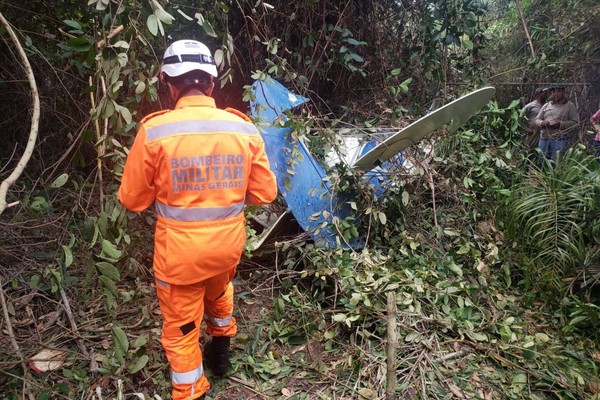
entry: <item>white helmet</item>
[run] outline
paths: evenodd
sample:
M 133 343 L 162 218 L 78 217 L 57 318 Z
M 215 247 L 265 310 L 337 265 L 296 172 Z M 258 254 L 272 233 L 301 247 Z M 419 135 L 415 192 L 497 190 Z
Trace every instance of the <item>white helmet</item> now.
M 204 71 L 213 77 L 217 77 L 217 70 L 215 62 L 207 46 L 200 42 L 193 40 L 180 40 L 171 44 L 165 51 L 161 68 L 162 72 L 171 77 L 179 76 L 194 70 Z

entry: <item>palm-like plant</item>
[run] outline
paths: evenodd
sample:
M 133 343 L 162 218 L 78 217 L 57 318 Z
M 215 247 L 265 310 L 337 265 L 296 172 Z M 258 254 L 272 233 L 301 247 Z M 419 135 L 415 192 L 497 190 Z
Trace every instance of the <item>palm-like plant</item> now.
M 556 161 L 543 160 L 540 166 L 532 166 L 519 183 L 515 185 L 499 217 L 505 228 L 505 233 L 518 243 L 524 257 L 523 270 L 529 282 L 559 288 L 562 280 L 579 272 L 583 272 L 596 263 L 600 238 L 598 234 L 600 222 L 600 165 L 597 160 L 587 154 L 583 149 L 576 148 L 569 150 Z

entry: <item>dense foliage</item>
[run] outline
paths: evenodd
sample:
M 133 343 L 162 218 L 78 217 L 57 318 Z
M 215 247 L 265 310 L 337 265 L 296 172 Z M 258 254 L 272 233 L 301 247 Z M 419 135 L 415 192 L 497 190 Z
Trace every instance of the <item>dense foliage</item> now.
M 221 73 L 217 103 L 246 110 L 251 80 L 274 77 L 313 101 L 288 122 L 319 158 L 340 146 L 342 135 L 359 135 L 376 128 L 394 129 L 474 88 L 490 83 L 498 88 L 496 99 L 458 131 L 442 130 L 403 154 L 412 164 L 389 176 L 385 196 L 376 197 L 361 173 L 342 167 L 327 171 L 337 191 L 355 190 L 360 227 L 346 221 L 333 221 L 342 238 L 364 237 L 363 250 L 323 249 L 302 235 L 287 236 L 247 255 L 240 268 L 237 317 L 242 331 L 234 343 L 235 371 L 228 379 L 217 380 L 209 398 L 378 399 L 386 397 L 386 358 L 395 344 L 395 396 L 400 398 L 559 399 L 600 398 L 598 380 L 600 311 L 595 287 L 599 272 L 600 185 L 597 162 L 581 144 L 552 164 L 522 148 L 518 106 L 538 87 L 562 81 L 581 112 L 580 143 L 589 143 L 587 119 L 600 99 L 599 5 L 593 0 L 553 0 L 491 1 L 449 0 L 263 2 L 259 1 L 130 1 L 90 0 L 86 7 L 77 1 L 6 1 L 0 11 L 18 32 L 39 84 L 42 110 L 38 144 L 24 174 L 8 192 L 8 201 L 16 204 L 0 216 L 0 278 L 2 306 L 0 398 L 166 398 L 169 385 L 168 367 L 159 343 L 160 320 L 150 276 L 153 213 L 129 214 L 116 202 L 115 193 L 137 122 L 150 111 L 168 107 L 157 81 L 158 62 L 167 42 L 182 38 L 197 38 L 212 47 Z M 30 92 L 5 27 L 1 27 L 0 98 L 0 180 L 10 174 L 24 148 L 30 123 Z M 31 369 L 29 361 L 43 349 L 57 351 L 64 364 L 44 374 Z M 390 326 L 389 293 L 396 294 L 397 324 Z M 397 344 L 385 341 L 390 329 L 398 334 Z M 531 54 L 526 27 L 536 54 Z M 526 19 L 520 20 L 517 3 Z M 271 211 L 284 207 L 281 200 Z

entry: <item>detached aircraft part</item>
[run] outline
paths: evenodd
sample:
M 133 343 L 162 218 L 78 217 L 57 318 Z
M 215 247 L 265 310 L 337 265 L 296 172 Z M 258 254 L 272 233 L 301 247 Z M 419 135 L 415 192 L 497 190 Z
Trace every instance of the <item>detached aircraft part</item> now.
M 485 106 L 492 97 L 495 92 L 495 88 L 491 87 L 486 87 L 470 93 L 445 105 L 429 114 L 421 118 L 397 133 L 391 136 L 354 162 L 352 167 L 363 170 L 369 170 L 387 160 L 393 157 L 401 151 L 417 143 L 430 133 L 451 122 L 449 131 L 453 131 L 464 124 L 467 120 Z
M 344 218 L 352 214 L 347 203 L 348 199 L 335 195 L 331 184 L 324 179 L 327 175 L 323 167 L 311 154 L 303 142 L 292 138 L 292 129 L 283 125 L 287 120 L 283 112 L 310 100 L 290 92 L 278 82 L 272 81 L 256 81 L 253 85 L 254 99 L 251 103 L 251 109 L 264 141 L 271 168 L 276 175 L 278 188 L 292 214 L 303 230 L 308 231 L 312 239 L 326 247 L 335 247 L 343 244 L 337 242 L 338 236 L 329 223 L 333 215 Z M 347 244 L 353 247 L 359 245 L 355 242 Z
M 321 163 L 314 158 L 302 140 L 294 140 L 291 128 L 285 125 L 287 118 L 283 113 L 310 100 L 291 92 L 275 80 L 255 81 L 253 85 L 254 99 L 250 102 L 251 110 L 263 138 L 272 169 L 276 176 L 278 188 L 292 214 L 302 229 L 306 231 L 317 244 L 326 247 L 345 247 L 360 248 L 363 244 L 362 239 L 345 241 L 332 225 L 334 218 L 357 224 L 350 202 L 354 201 L 354 194 L 349 192 L 336 194 Z M 451 129 L 455 129 L 480 110 L 493 96 L 495 89 L 488 87 L 473 92 L 454 101 L 429 114 L 396 133 L 375 135 L 363 144 L 352 139 L 345 140 L 346 144 L 352 146 L 346 153 L 344 160 L 351 168 L 367 171 L 365 175 L 379 196 L 386 190 L 382 182 L 386 175 L 402 164 L 401 150 L 415 144 L 427 135 L 446 124 L 452 122 Z M 279 218 L 275 224 L 290 221 L 286 218 Z M 330 156 L 329 164 L 340 160 Z M 272 232 L 276 226 L 267 231 Z

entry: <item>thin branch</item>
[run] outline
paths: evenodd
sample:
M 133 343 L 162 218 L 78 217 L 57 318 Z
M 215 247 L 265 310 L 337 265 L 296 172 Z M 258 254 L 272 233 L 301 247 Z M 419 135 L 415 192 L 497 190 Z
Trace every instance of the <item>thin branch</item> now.
M 90 372 L 98 372 L 98 366 L 94 355 L 88 352 L 83 341 L 80 336 L 68 299 L 63 287 L 61 287 L 60 290 L 61 297 L 63 301 L 65 311 L 67 315 L 69 322 L 74 333 L 77 338 L 77 342 L 80 349 L 83 354 L 90 362 Z
M 31 392 L 29 375 L 29 371 L 25 362 L 22 354 L 18 344 L 15 338 L 11 323 L 10 322 L 10 317 L 3 289 L 3 283 L 4 282 L 0 281 L 0 300 L 9 337 L 16 354 L 21 363 L 24 375 L 24 382 L 25 390 L 30 400 L 36 399 Z
M 517 8 L 519 12 L 522 23 L 530 48 L 531 53 L 533 58 L 537 57 L 536 56 L 532 41 L 526 22 L 524 14 L 522 8 L 520 0 L 515 0 Z
M 395 400 L 396 376 L 396 366 L 397 326 L 396 294 L 394 291 L 393 291 L 387 292 L 387 360 L 386 383 L 386 400 Z
M 98 49 L 100 49 L 106 45 L 108 41 L 122 31 L 123 31 L 124 27 L 123 25 L 119 25 L 119 26 L 115 28 L 107 35 L 106 39 L 102 39 L 98 41 L 96 45 Z
M 2 22 L 14 43 L 20 57 L 31 88 L 32 102 L 33 112 L 31 120 L 31 127 L 26 147 L 24 152 L 16 167 L 9 177 L 0 184 L 0 216 L 7 207 L 6 198 L 8 190 L 13 183 L 18 179 L 28 162 L 33 152 L 37 138 L 38 129 L 40 114 L 40 103 L 38 91 L 32 68 L 24 51 L 14 31 L 9 23 L 0 12 L 0 22 Z
M 93 118 L 96 137 L 97 151 L 97 175 L 99 180 L 99 184 L 100 208 L 102 212 L 104 208 L 103 200 L 104 196 L 103 189 L 102 159 L 104 151 L 101 142 L 101 135 L 99 123 L 97 117 Z M 90 90 L 90 98 L 92 110 L 96 111 L 96 105 L 94 95 Z M 91 76 L 89 78 L 89 84 L 91 88 L 94 83 Z M 104 88 L 104 95 L 106 91 Z

